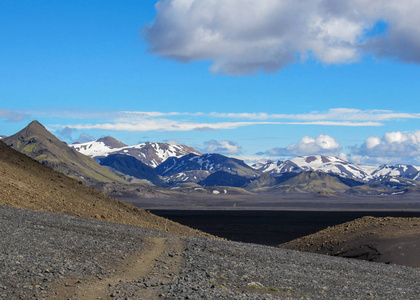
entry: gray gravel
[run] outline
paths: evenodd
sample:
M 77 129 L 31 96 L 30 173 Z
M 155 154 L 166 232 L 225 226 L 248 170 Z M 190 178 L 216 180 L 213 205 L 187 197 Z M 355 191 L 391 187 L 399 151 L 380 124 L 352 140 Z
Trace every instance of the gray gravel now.
M 21 299 L 44 298 L 51 287 L 52 282 L 65 278 L 80 278 L 91 275 L 104 275 L 114 272 L 113 267 L 132 253 L 142 249 L 144 239 L 150 236 L 159 236 L 164 234 L 151 230 L 143 230 L 138 227 L 122 225 L 63 215 L 32 211 L 23 209 L 0 206 L 0 299 Z
M 184 299 L 188 295 L 192 299 L 364 299 L 420 299 L 420 271 L 412 268 L 331 257 L 255 245 L 195 238 L 186 241 L 185 259 L 179 278 L 169 286 L 165 287 L 166 299 Z
M 113 268 L 134 252 L 143 249 L 147 238 L 159 236 L 167 239 L 167 249 L 155 263 L 155 267 L 149 276 L 128 282 L 122 282 L 110 288 L 110 299 L 154 299 L 150 296 L 163 299 L 420 299 L 420 270 L 412 268 L 331 257 L 256 245 L 201 238 L 189 238 L 181 239 L 157 231 L 79 218 L 0 206 L 0 299 L 41 299 L 51 292 L 55 282 L 79 278 L 81 282 L 88 275 L 105 276 L 113 272 Z M 176 244 L 182 245 L 181 250 L 170 247 Z M 179 258 L 178 267 L 173 264 L 175 258 Z

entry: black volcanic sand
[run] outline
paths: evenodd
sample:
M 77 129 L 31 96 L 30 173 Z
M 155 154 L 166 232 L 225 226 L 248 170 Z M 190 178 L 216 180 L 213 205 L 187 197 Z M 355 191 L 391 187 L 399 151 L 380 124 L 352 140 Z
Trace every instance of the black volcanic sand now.
M 420 212 L 382 211 L 370 211 L 366 212 L 360 211 L 263 211 L 205 210 L 151 210 L 152 213 L 199 230 L 231 240 L 252 243 L 274 246 L 308 235 L 315 233 L 328 227 L 354 220 L 365 216 L 382 217 L 420 217 Z

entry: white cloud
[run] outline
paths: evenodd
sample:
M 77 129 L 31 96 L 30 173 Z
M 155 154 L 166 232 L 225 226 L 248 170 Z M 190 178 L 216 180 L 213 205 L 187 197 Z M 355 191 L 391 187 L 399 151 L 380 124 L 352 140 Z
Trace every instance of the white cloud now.
M 420 131 L 412 133 L 396 132 L 390 132 L 381 137 L 373 136 L 368 137 L 362 145 L 358 147 L 357 146 L 352 148 L 352 153 L 351 158 L 354 162 L 356 160 L 360 163 L 369 163 L 373 164 L 394 163 L 420 164 Z
M 194 130 L 201 131 L 207 131 L 227 129 L 235 129 L 240 127 L 256 125 L 279 124 L 275 122 L 229 122 L 209 123 L 205 123 L 181 121 L 166 119 L 143 119 L 136 122 L 105 123 L 99 124 L 86 124 L 66 125 L 66 127 L 82 130 L 91 129 L 113 130 L 120 131 L 190 131 Z
M 344 121 L 346 122 L 336 121 L 316 121 L 314 122 L 279 122 L 278 124 L 300 125 L 309 125 L 330 126 L 336 126 L 357 127 L 367 127 L 378 126 L 382 126 L 385 124 L 378 122 L 352 122 Z
M 236 142 L 225 140 L 219 142 L 215 140 L 211 140 L 204 143 L 204 149 L 201 150 L 201 152 L 206 153 L 211 153 L 232 154 L 236 154 L 240 153 L 241 149 L 239 145 Z
M 380 137 L 372 136 L 371 136 L 367 138 L 365 142 L 367 148 L 369 149 L 373 148 L 381 143 L 381 141 Z
M 54 111 L 53 116 L 59 115 L 70 118 L 81 119 L 81 115 L 86 119 L 90 119 L 92 123 L 85 123 L 62 125 L 49 125 L 59 130 L 65 127 L 82 130 L 97 129 L 119 131 L 194 131 L 206 131 L 236 129 L 242 127 L 260 125 L 288 125 L 321 126 L 362 127 L 383 126 L 386 121 L 410 119 L 420 119 L 420 114 L 378 110 L 363 110 L 344 108 L 336 108 L 323 112 L 314 112 L 303 114 L 282 114 L 254 113 L 206 113 L 198 112 L 194 113 L 186 112 L 153 112 L 131 111 L 117 111 L 113 112 L 107 111 L 63 111 L 60 115 L 59 111 Z M 101 119 L 101 123 L 95 123 L 94 119 Z
M 340 145 L 334 138 L 328 135 L 322 135 L 322 134 L 315 138 L 305 136 L 297 143 L 293 143 L 286 147 L 277 147 L 260 154 L 278 156 L 293 156 L 314 155 L 318 154 L 329 155 L 339 155 Z
M 350 122 L 359 121 L 365 121 L 374 122 L 395 120 L 404 119 L 420 119 L 420 113 L 411 113 L 397 112 L 386 110 L 364 110 L 348 108 L 334 108 L 324 112 L 320 112 L 316 111 L 304 114 L 279 114 L 257 113 L 218 113 L 214 112 L 210 114 L 212 117 L 258 120 L 280 119 L 314 121 L 346 121 Z
M 5 118 L 7 122 L 19 122 L 23 120 L 28 119 L 30 116 L 27 114 L 19 111 L 3 109 L 0 109 L 0 118 Z
M 63 111 L 41 112 L 41 114 L 51 116 L 59 116 L 72 119 L 88 119 L 92 120 L 101 119 L 101 123 L 90 123 L 92 124 L 81 123 L 74 125 L 66 125 L 67 127 L 77 129 L 98 129 L 128 131 L 189 131 L 193 130 L 206 131 L 228 129 L 235 129 L 240 127 L 258 125 L 285 125 L 326 126 L 363 127 L 383 126 L 386 121 L 413 119 L 420 119 L 420 113 L 409 113 L 379 110 L 363 110 L 344 108 L 336 108 L 321 112 L 313 112 L 302 114 L 269 114 L 264 112 L 258 113 L 227 113 L 177 112 L 118 111 L 85 110 L 77 111 Z M 49 125 L 59 128 L 63 128 L 66 126 L 54 125 Z M 221 118 L 221 122 L 214 121 Z
M 180 116 L 184 115 L 187 116 L 199 116 L 204 114 L 200 112 L 193 113 L 185 112 L 159 112 L 153 111 L 155 112 L 134 111 L 119 111 L 118 114 L 120 118 L 149 118 L 161 117 Z
M 96 129 L 122 131 L 192 131 L 206 131 L 221 130 L 236 129 L 242 127 L 260 125 L 299 125 L 334 126 L 358 127 L 375 126 L 382 126 L 382 123 L 374 122 L 348 122 L 328 121 L 306 122 L 229 122 L 205 123 L 182 121 L 167 119 L 142 119 L 142 120 L 134 122 L 133 121 L 127 122 L 122 121 L 117 123 L 84 124 L 69 125 L 65 125 L 65 127 L 81 130 Z M 55 127 L 64 127 L 59 125 L 51 125 Z
M 360 0 L 339 1 L 331 0 L 313 1 L 309 0 L 295 1 L 261 0 L 161 0 L 156 5 L 157 14 L 154 22 L 142 29 L 149 44 L 149 51 L 158 55 L 185 62 L 197 60 L 212 61 L 211 71 L 229 74 L 251 74 L 259 71 L 274 72 L 291 63 L 299 61 L 305 61 L 309 56 L 325 64 L 356 63 L 363 55 L 372 54 L 378 57 L 386 56 L 409 62 L 420 63 L 420 20 L 417 15 L 420 10 L 420 2 L 409 0 L 380 0 L 376 1 Z M 373 29 L 380 22 L 384 23 L 385 33 L 372 34 Z

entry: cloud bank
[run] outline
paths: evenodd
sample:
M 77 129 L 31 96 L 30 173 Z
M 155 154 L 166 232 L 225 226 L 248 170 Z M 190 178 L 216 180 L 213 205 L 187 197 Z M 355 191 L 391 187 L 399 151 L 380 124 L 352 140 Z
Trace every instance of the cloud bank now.
M 211 71 L 233 75 L 252 74 L 261 71 L 269 73 L 274 72 L 294 62 L 303 62 L 309 58 L 314 59 L 324 64 L 338 64 L 358 62 L 363 55 L 373 55 L 377 57 L 389 57 L 405 62 L 420 63 L 420 19 L 418 15 L 420 8 L 420 2 L 409 0 L 351 0 L 347 1 L 325 0 L 313 1 L 309 0 L 295 1 L 261 0 L 161 0 L 155 6 L 157 14 L 153 22 L 142 29 L 151 53 L 183 62 L 198 61 L 212 61 Z
M 420 113 L 414 113 L 398 112 L 387 110 L 364 110 L 349 108 L 332 108 L 324 112 L 315 111 L 303 114 L 279 114 L 257 113 L 219 113 L 213 112 L 210 116 L 221 118 L 241 119 L 258 120 L 288 119 L 289 120 L 316 121 L 352 121 L 350 122 L 359 121 L 366 121 L 373 122 L 408 119 L 420 119 Z
M 317 154 L 324 155 L 339 155 L 340 148 L 340 144 L 332 137 L 328 135 L 322 135 L 322 134 L 315 138 L 312 138 L 308 136 L 304 136 L 298 143 L 293 143 L 288 146 L 283 148 L 279 147 L 274 148 L 267 151 L 259 154 L 263 155 L 282 156 L 294 156 L 317 155 Z
M 225 140 L 219 142 L 215 140 L 211 140 L 204 143 L 204 149 L 201 149 L 201 152 L 206 153 L 210 153 L 231 154 L 238 154 L 242 151 L 241 150 L 240 146 L 236 142 Z
M 369 136 L 361 146 L 356 146 L 352 148 L 352 154 L 349 158 L 360 163 L 386 164 L 393 163 L 399 163 L 403 162 L 409 164 L 420 164 L 420 131 L 412 133 L 394 132 L 385 133 L 382 137 L 376 136 Z
M 299 142 L 291 144 L 285 147 L 276 147 L 264 152 L 257 153 L 257 155 L 274 156 L 282 156 L 289 157 L 294 156 L 317 155 L 330 155 L 337 156 L 354 163 L 370 165 L 391 164 L 405 164 L 420 165 L 420 131 L 412 133 L 406 133 L 398 131 L 396 132 L 390 132 L 386 133 L 382 136 L 369 136 L 361 145 L 351 146 L 349 154 L 342 153 L 340 144 L 331 136 L 322 134 L 315 138 L 304 136 Z
M 420 113 L 409 113 L 384 110 L 363 110 L 347 108 L 334 108 L 327 111 L 320 112 L 316 111 L 303 114 L 270 114 L 262 112 L 260 113 L 232 113 L 172 112 L 168 113 L 164 112 L 122 111 L 116 112 L 72 112 L 78 118 L 82 115 L 87 119 L 93 120 L 98 119 L 106 120 L 99 123 L 85 123 L 61 125 L 55 126 L 61 128 L 66 127 L 81 130 L 95 129 L 121 131 L 203 131 L 226 130 L 236 129 L 242 127 L 260 125 L 293 125 L 316 126 L 331 126 L 362 127 L 383 126 L 385 122 L 400 120 L 420 119 Z M 73 117 L 70 113 L 66 117 Z
M 5 118 L 7 122 L 19 122 L 29 118 L 30 116 L 27 114 L 22 112 L 11 110 L 4 109 L 0 109 L 0 118 Z

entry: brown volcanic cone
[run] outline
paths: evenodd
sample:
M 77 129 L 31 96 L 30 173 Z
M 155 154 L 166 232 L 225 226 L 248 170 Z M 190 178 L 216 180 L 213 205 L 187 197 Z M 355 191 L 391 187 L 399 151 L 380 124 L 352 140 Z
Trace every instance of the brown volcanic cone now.
M 388 263 L 403 265 L 420 268 L 420 218 L 396 218 L 388 217 L 382 218 L 364 217 L 359 219 L 339 225 L 331 227 L 311 235 L 307 236 L 279 245 L 279 247 L 288 249 L 359 259 L 377 262 Z
M 101 166 L 93 159 L 78 152 L 57 138 L 52 134 L 41 124 L 37 121 L 33 121 L 26 127 L 17 133 L 2 140 L 7 144 L 20 152 L 30 156 L 43 164 L 52 168 L 57 171 L 88 184 L 92 184 L 100 182 L 111 182 L 128 183 L 105 167 Z
M 0 205 L 5 205 L 24 208 L 71 215 L 120 223 L 133 225 L 167 231 L 172 233 L 184 235 L 206 235 L 206 234 L 179 224 L 154 215 L 145 211 L 107 196 L 41 164 L 37 161 L 13 149 L 0 140 Z

